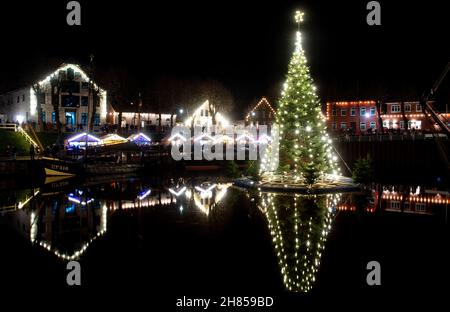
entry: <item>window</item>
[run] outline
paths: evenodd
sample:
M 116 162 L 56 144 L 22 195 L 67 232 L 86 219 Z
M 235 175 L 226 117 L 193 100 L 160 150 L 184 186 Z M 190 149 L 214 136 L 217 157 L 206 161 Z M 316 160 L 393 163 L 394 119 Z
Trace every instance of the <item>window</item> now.
M 355 107 L 351 107 L 350 111 L 350 115 L 353 116 L 357 115 L 356 114 L 356 108 Z
M 421 104 L 416 104 L 416 112 L 421 112 L 422 110 Z
M 365 131 L 366 129 L 366 123 L 364 122 L 360 122 L 360 131 Z
M 415 206 L 415 210 L 418 212 L 424 212 L 426 211 L 426 207 L 425 203 L 416 203 Z
M 61 97 L 62 104 L 60 104 L 64 107 L 79 107 L 80 105 L 80 98 L 79 96 L 63 95 Z
M 45 104 L 45 93 L 43 92 L 41 93 L 39 93 L 37 97 L 38 101 L 38 103 L 43 104 Z
M 370 114 L 371 116 L 375 116 L 376 114 L 376 107 L 371 107 L 370 110 Z
M 55 112 L 52 112 L 52 124 L 56 124 L 56 117 Z
M 404 108 L 405 112 L 411 112 L 411 104 L 404 104 Z
M 400 112 L 400 105 L 391 105 L 391 113 L 395 113 Z
M 333 108 L 332 111 L 332 116 L 337 116 L 337 112 L 336 108 Z
M 374 130 L 376 129 L 376 122 L 372 121 L 371 123 L 370 121 L 370 128 Z
M 42 122 L 45 123 L 46 123 L 46 112 L 44 111 L 42 111 L 41 118 L 42 118 Z
M 365 107 L 361 107 L 360 110 L 360 116 L 365 116 L 366 112 L 366 108 Z
M 81 113 L 81 124 L 84 126 L 88 125 L 87 124 L 87 113 Z
M 25 101 L 25 94 L 23 94 L 22 97 L 22 101 Z
M 81 106 L 88 106 L 88 96 L 82 96 L 81 99 Z
M 404 126 L 404 122 L 402 119 L 400 122 L 400 128 L 402 129 L 406 128 Z
M 84 91 L 88 91 L 89 87 L 89 83 L 87 82 L 82 82 L 81 85 L 81 90 Z
M 332 122 L 332 130 L 336 130 L 337 128 L 336 122 Z
M 398 201 L 391 201 L 390 205 L 391 209 L 400 210 L 400 202 Z
M 17 103 L 21 102 L 20 101 L 20 96 L 17 96 Z
M 341 122 L 340 127 L 343 131 L 344 130 L 348 127 L 347 126 L 345 122 Z
M 94 126 L 99 126 L 100 124 L 100 116 L 99 114 L 95 114 L 94 119 Z
M 80 83 L 76 81 L 66 81 L 61 84 L 61 92 L 69 93 L 70 94 L 75 93 L 79 93 L 80 91 Z
M 347 110 L 345 109 L 341 109 L 341 116 L 346 116 Z

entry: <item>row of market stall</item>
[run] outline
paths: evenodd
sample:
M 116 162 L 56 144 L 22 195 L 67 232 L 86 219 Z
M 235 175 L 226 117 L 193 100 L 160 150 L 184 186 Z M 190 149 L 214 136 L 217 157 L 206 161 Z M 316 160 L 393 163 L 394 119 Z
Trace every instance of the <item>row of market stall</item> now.
M 141 132 L 132 135 L 127 138 L 125 138 L 117 134 L 107 134 L 101 137 L 96 137 L 95 135 L 84 132 L 73 136 L 65 140 L 65 145 L 67 149 L 82 149 L 86 146 L 107 146 L 132 142 L 140 146 L 151 145 L 151 140 L 148 136 Z

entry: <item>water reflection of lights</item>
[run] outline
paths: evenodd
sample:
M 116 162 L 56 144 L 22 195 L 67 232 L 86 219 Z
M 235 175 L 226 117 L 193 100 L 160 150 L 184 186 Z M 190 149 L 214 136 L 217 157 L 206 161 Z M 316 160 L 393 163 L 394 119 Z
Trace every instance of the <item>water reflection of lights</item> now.
M 143 200 L 144 199 L 149 195 L 150 195 L 151 191 L 149 188 L 147 191 L 143 191 L 138 197 L 139 200 Z
M 68 198 L 68 200 L 75 203 L 80 204 L 83 206 L 84 206 L 90 203 L 95 200 L 92 198 L 91 198 L 86 201 L 82 200 L 79 198 L 73 197 L 69 195 Z
M 71 254 L 66 253 L 61 251 L 57 249 L 52 249 L 52 245 L 45 241 L 39 241 L 38 245 L 49 251 L 59 258 L 65 260 L 75 260 L 79 259 L 93 242 L 106 233 L 108 216 L 107 217 L 108 210 L 106 204 L 103 204 L 101 212 L 100 223 L 100 229 L 95 236 L 92 237 L 87 241 L 78 249 Z M 37 242 L 38 223 L 38 219 L 36 213 L 32 212 L 30 218 L 31 226 L 30 235 L 30 239 L 32 243 Z
M 23 202 L 19 202 L 17 206 L 18 209 L 22 209 L 26 204 L 28 204 L 33 197 L 39 194 L 40 190 L 38 189 L 34 191 L 31 196 L 27 196 L 25 200 Z
M 291 291 L 302 292 L 306 292 L 310 291 L 316 279 L 316 275 L 320 264 L 320 260 L 325 244 L 327 236 L 330 230 L 333 217 L 333 212 L 340 198 L 340 194 L 332 194 L 313 196 L 287 195 L 260 192 L 261 203 L 260 208 L 265 214 L 267 218 L 269 230 L 272 237 L 282 276 L 285 287 Z M 316 213 L 318 215 L 308 216 L 309 213 Z M 309 208 L 313 210 L 308 213 Z M 319 209 L 321 211 L 313 211 Z
M 200 192 L 201 199 L 202 198 L 211 198 L 212 196 L 212 191 L 216 186 L 216 184 L 214 184 L 205 189 L 199 186 L 195 186 L 195 189 Z
M 123 201 L 121 204 L 121 208 L 124 209 L 131 209 L 144 208 L 151 207 L 159 205 L 167 205 L 172 203 L 176 203 L 176 199 L 172 199 L 168 197 L 159 199 L 154 197 L 151 197 L 146 200 L 141 202 L 129 202 Z M 119 209 L 119 203 L 113 202 L 110 206 L 110 210 L 115 210 Z
M 102 230 L 98 232 L 97 232 L 96 236 L 93 237 L 88 241 L 83 244 L 82 247 L 77 250 L 71 254 L 61 252 L 57 249 L 52 249 L 52 248 L 51 244 L 44 241 L 39 241 L 39 246 L 40 246 L 49 251 L 53 252 L 54 255 L 61 259 L 66 260 L 76 260 L 80 258 L 84 253 L 90 245 L 92 243 L 106 232 L 106 230 Z
M 181 195 L 186 191 L 186 187 L 182 187 L 179 191 L 176 191 L 170 188 L 169 187 L 169 192 L 176 196 L 177 197 Z
M 217 184 L 214 184 L 205 189 L 196 185 L 195 189 L 200 193 L 195 192 L 193 197 L 195 205 L 201 212 L 208 216 L 213 205 L 218 204 L 225 196 L 229 187 L 231 186 L 231 183 L 221 183 Z M 213 197 L 213 189 L 217 188 L 215 195 Z

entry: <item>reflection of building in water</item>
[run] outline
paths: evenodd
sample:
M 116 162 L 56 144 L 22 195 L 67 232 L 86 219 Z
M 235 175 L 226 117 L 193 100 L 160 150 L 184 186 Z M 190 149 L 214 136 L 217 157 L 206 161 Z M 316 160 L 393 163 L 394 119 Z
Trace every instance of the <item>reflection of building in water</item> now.
M 344 194 L 336 209 L 340 211 L 356 211 L 359 209 L 371 213 L 377 211 L 399 212 L 421 214 L 433 214 L 439 207 L 443 208 L 450 203 L 450 199 L 447 192 L 429 190 L 425 190 L 419 186 L 387 186 L 377 185 L 372 189 L 370 194 Z M 356 200 L 363 197 L 362 201 Z
M 325 245 L 327 236 L 331 228 L 334 208 L 340 199 L 340 194 L 314 195 L 292 195 L 272 193 L 260 193 L 261 203 L 260 208 L 264 213 L 268 221 L 269 230 L 272 237 L 284 284 L 288 290 L 298 292 L 308 292 L 314 284 L 320 263 L 321 256 Z
M 101 207 L 99 202 L 84 195 L 81 190 L 76 190 L 75 192 L 68 195 L 59 194 L 41 197 L 39 203 L 33 208 L 36 210 L 26 209 L 18 210 L 10 214 L 11 220 L 18 230 L 29 238 L 33 242 L 52 252 L 60 258 L 70 260 L 79 258 L 86 250 L 89 245 L 98 237 L 106 232 L 107 216 L 106 206 Z
M 382 202 L 381 209 L 388 211 L 401 211 L 410 213 L 427 214 L 432 214 L 435 207 L 440 206 L 445 206 L 449 204 L 450 200 L 447 193 L 434 191 L 421 191 L 420 186 L 402 190 L 397 187 L 384 187 L 381 197 L 382 197 Z
M 172 205 L 179 204 L 179 210 L 182 211 L 186 209 L 194 208 L 208 216 L 212 209 L 224 198 L 231 183 L 220 183 L 214 184 L 208 183 L 204 183 L 197 186 L 184 185 L 178 185 L 170 187 L 165 191 L 158 189 L 145 188 L 133 199 L 128 200 L 106 201 L 107 210 L 113 211 L 121 209 L 133 209 Z
M 203 213 L 208 216 L 211 210 L 222 200 L 231 184 L 229 183 L 225 183 L 221 184 L 210 184 L 195 186 L 193 191 L 187 193 L 192 194 L 194 202 L 197 208 Z

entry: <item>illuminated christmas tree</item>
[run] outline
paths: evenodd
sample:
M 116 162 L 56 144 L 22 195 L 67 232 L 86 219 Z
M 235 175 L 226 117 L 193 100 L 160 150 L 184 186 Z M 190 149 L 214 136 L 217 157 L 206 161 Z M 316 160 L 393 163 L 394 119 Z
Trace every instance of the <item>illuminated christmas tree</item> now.
M 338 175 L 336 163 L 337 158 L 332 151 L 331 141 L 326 132 L 326 125 L 324 117 L 321 112 L 321 105 L 307 65 L 307 60 L 301 42 L 301 33 L 297 30 L 295 49 L 289 65 L 286 81 L 278 103 L 278 110 L 276 116 L 276 122 L 279 133 L 279 145 L 272 147 L 262 165 L 262 171 L 269 172 L 273 171 L 276 166 L 278 172 L 290 177 L 296 182 L 301 182 L 308 185 L 314 184 L 319 177 L 324 177 L 328 174 Z M 303 20 L 303 13 L 297 10 L 295 18 L 299 26 Z M 279 157 L 279 166 L 273 164 L 278 162 Z

